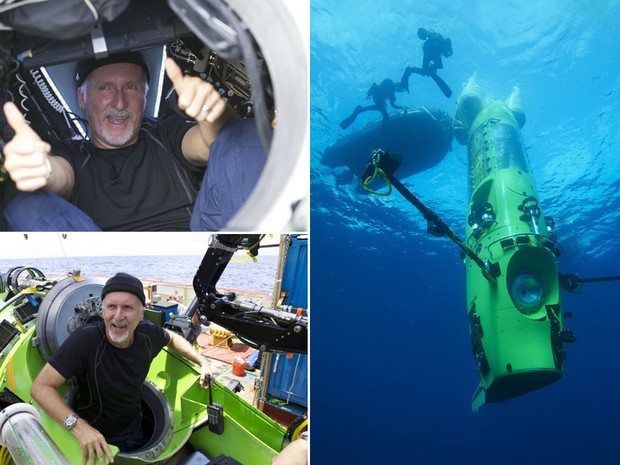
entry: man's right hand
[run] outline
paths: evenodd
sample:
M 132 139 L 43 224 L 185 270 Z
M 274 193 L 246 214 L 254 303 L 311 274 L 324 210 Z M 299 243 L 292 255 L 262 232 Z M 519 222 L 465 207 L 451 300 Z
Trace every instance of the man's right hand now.
M 77 439 L 83 451 L 82 465 L 95 465 L 95 460 L 98 459 L 100 465 L 104 465 L 104 452 L 110 463 L 114 463 L 114 457 L 103 435 L 96 429 L 83 419 L 79 418 L 77 424 L 70 430 Z
M 19 190 L 29 192 L 39 189 L 47 185 L 51 169 L 49 157 L 50 145 L 42 140 L 38 135 L 26 122 L 22 114 L 14 103 L 9 101 L 4 104 L 4 113 L 8 123 L 15 132 L 15 136 L 4 147 L 5 162 L 4 166 Z

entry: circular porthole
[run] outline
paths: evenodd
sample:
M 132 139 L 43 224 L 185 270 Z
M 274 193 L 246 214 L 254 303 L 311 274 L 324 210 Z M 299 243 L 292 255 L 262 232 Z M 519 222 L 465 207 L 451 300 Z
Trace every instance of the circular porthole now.
M 535 274 L 524 272 L 514 274 L 514 276 L 509 284 L 509 291 L 512 299 L 516 307 L 524 314 L 530 315 L 536 312 L 542 305 L 544 298 L 544 288 L 540 279 Z

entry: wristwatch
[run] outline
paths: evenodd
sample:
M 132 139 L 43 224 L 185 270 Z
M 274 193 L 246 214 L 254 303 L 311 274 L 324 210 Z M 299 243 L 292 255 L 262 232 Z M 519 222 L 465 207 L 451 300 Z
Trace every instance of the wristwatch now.
M 68 429 L 66 430 L 71 430 L 76 424 L 79 417 L 77 414 L 72 414 L 67 416 L 64 420 L 64 426 Z

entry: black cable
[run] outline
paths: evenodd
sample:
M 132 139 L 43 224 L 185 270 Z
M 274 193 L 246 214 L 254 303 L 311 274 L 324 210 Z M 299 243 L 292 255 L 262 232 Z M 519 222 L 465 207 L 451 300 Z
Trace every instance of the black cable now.
M 580 288 L 583 283 L 603 282 L 612 281 L 620 281 L 620 276 L 595 277 L 593 278 L 580 278 L 576 273 L 568 274 L 563 274 L 559 273 L 559 281 L 561 289 L 568 291 L 574 291 Z
M 428 232 L 437 237 L 446 236 L 465 252 L 468 257 L 476 263 L 481 270 L 485 278 L 491 282 L 496 282 L 496 278 L 500 273 L 499 267 L 493 263 L 486 263 L 471 250 L 449 227 L 436 213 L 428 208 L 396 178 L 392 175 L 388 174 L 389 180 L 400 193 L 421 212 L 428 223 Z
M 585 278 L 579 278 L 579 281 L 582 283 L 598 282 L 615 281 L 620 281 L 620 276 L 610 276 L 608 277 Z
M 256 52 L 252 44 L 252 40 L 250 35 L 245 28 L 242 28 L 239 18 L 219 0 L 210 0 L 211 5 L 222 14 L 230 25 L 234 28 L 237 34 L 243 57 L 253 90 L 252 95 L 255 101 L 255 112 L 258 131 L 263 145 L 267 153 L 269 153 L 272 140 L 271 124 L 267 117 L 267 108 L 261 73 L 256 56 Z

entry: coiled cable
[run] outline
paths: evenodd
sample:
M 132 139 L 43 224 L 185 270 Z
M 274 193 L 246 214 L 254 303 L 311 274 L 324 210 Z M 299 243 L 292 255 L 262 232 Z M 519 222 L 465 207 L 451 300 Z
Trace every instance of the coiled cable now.
M 34 82 L 37 86 L 41 92 L 43 96 L 47 101 L 51 107 L 59 113 L 65 113 L 65 108 L 58 100 L 47 84 L 46 80 L 39 69 L 31 69 L 30 72 Z
M 32 123 L 28 120 L 27 115 L 29 111 L 25 103 L 29 97 L 27 93 L 26 94 L 27 88 L 26 83 L 18 72 L 14 75 L 20 83 L 18 90 L 18 92 L 22 98 L 19 102 L 18 102 L 23 111 L 24 116 L 24 120 L 30 125 Z

